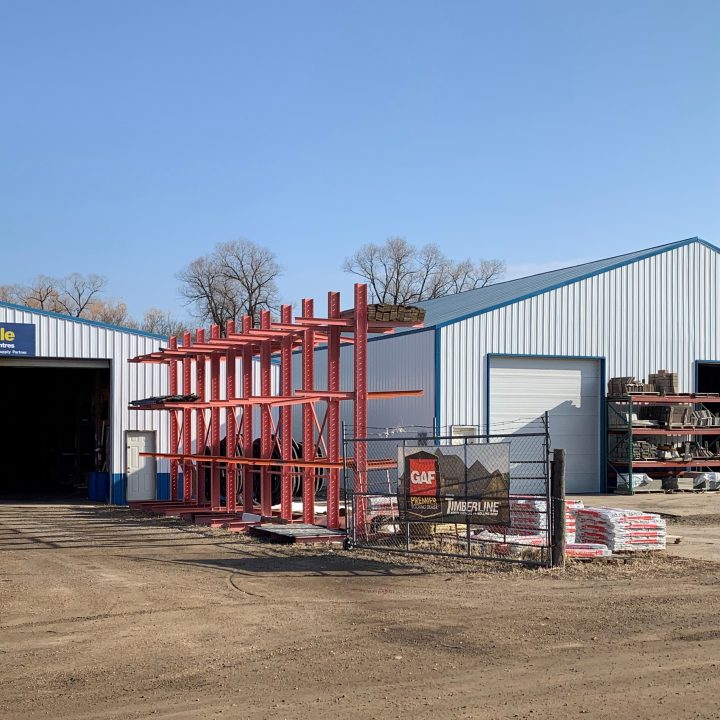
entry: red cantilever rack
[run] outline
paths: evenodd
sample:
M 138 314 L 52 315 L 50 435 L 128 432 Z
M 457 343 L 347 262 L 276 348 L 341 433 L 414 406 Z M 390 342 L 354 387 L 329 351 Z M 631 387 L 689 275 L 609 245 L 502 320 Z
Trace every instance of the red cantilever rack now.
M 134 358 L 129 362 L 165 364 L 169 369 L 169 396 L 194 394 L 199 399 L 185 402 L 160 402 L 129 406 L 133 410 L 167 410 L 170 414 L 170 453 L 145 453 L 170 460 L 171 493 L 169 503 L 178 504 L 179 468 L 183 469 L 182 506 L 196 507 L 205 503 L 204 491 L 193 490 L 193 475 L 200 479 L 204 467 L 210 466 L 210 511 L 228 513 L 256 513 L 252 477 L 260 476 L 260 515 L 272 516 L 272 472 L 280 473 L 280 517 L 291 522 L 293 477 L 302 476 L 303 523 L 315 523 L 315 479 L 320 471 L 327 479 L 327 527 L 340 528 L 339 498 L 340 452 L 340 401 L 353 401 L 354 433 L 359 439 L 367 436 L 367 400 L 422 394 L 421 390 L 369 393 L 367 386 L 367 342 L 369 333 L 392 333 L 396 327 L 419 327 L 418 323 L 368 321 L 367 285 L 355 284 L 354 308 L 341 312 L 339 292 L 329 292 L 327 318 L 314 318 L 313 300 L 302 300 L 302 315 L 293 319 L 290 305 L 282 305 L 279 322 L 272 322 L 269 311 L 262 311 L 257 329 L 251 317 L 243 316 L 239 333 L 233 321 L 229 321 L 223 338 L 217 325 L 211 327 L 209 340 L 203 329 L 196 330 L 194 343 L 189 332 L 183 336 L 181 345 L 171 336 L 167 349 Z M 352 389 L 340 390 L 340 345 L 348 343 L 354 346 L 354 383 Z M 364 443 L 355 443 L 354 471 L 356 493 L 367 491 L 368 458 Z M 315 349 L 319 346 L 327 346 L 327 389 L 319 390 L 314 387 Z M 302 407 L 302 458 L 293 457 L 292 407 Z M 301 352 L 301 389 L 293 388 L 293 351 Z M 253 415 L 256 410 L 260 419 L 259 454 L 253 451 Z M 272 380 L 273 357 L 280 370 L 280 391 L 273 395 Z M 365 508 L 361 502 L 354 519 L 356 530 L 365 527 Z M 225 505 L 221 504 L 220 473 L 224 468 L 226 475 Z M 224 413 L 226 432 L 225 454 L 221 454 L 221 418 Z M 225 365 L 225 399 L 221 399 L 221 362 Z M 255 373 L 259 367 L 260 395 L 253 394 Z M 238 502 L 238 473 L 242 473 L 242 501 Z M 236 374 L 239 359 L 241 369 L 239 383 Z

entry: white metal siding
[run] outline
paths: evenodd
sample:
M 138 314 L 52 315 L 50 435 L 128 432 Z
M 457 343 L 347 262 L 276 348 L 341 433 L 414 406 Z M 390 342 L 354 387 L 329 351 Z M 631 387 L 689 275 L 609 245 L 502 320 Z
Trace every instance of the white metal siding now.
M 510 354 L 603 357 L 607 359 L 606 371 L 607 377 L 629 375 L 644 378 L 660 368 L 678 372 L 681 391 L 694 390 L 694 360 L 699 359 L 720 359 L 720 339 L 718 329 L 720 255 L 699 242 L 687 245 L 598 275 L 442 328 L 440 343 L 440 424 L 486 424 L 485 399 L 488 354 Z
M 489 417 L 494 432 L 510 433 L 521 432 L 530 424 L 534 433 L 538 425 L 532 421 L 548 412 L 552 446 L 566 449 L 566 478 L 568 492 L 598 492 L 602 489 L 600 461 L 601 395 L 601 369 L 599 360 L 502 356 L 489 358 Z
M 368 428 L 375 432 L 391 428 L 403 427 L 409 432 L 432 429 L 434 416 L 434 331 L 430 330 L 424 332 L 404 334 L 368 342 L 368 391 L 410 390 L 424 389 L 424 396 L 370 401 L 368 409 Z M 352 345 L 341 347 L 341 389 L 350 391 L 353 387 L 354 358 Z M 315 351 L 315 379 L 316 389 L 327 389 L 327 352 L 324 347 Z M 293 388 L 302 388 L 301 355 L 297 352 L 293 357 Z M 341 405 L 341 417 L 352 434 L 352 403 L 344 401 Z M 300 432 L 301 410 L 297 406 L 293 412 L 293 423 L 295 432 Z

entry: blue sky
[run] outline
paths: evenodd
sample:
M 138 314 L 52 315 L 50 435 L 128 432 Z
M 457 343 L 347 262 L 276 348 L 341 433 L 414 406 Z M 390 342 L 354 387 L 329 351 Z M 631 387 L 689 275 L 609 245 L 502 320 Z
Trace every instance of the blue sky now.
M 244 237 L 275 250 L 286 270 L 280 286 L 288 303 L 337 288 L 350 297 L 353 279 L 339 270 L 344 258 L 360 245 L 400 234 L 414 244 L 437 243 L 452 257 L 504 258 L 512 277 L 699 235 L 720 245 L 720 3 L 689 1 L 557 2 L 384 0 L 181 2 L 0 0 L 0 284 L 26 281 L 39 273 L 99 272 L 110 278 L 109 295 L 126 299 L 134 315 L 153 305 L 184 313 L 173 273 L 218 242 Z

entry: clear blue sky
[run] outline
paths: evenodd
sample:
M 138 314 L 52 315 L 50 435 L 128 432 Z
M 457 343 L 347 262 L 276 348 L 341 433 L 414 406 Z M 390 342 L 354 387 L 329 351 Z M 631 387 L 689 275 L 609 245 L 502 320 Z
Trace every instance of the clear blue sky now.
M 349 294 L 353 280 L 339 270 L 344 257 L 362 244 L 400 234 L 417 245 L 435 241 L 452 257 L 501 257 L 515 276 L 698 235 L 720 244 L 720 2 L 646 2 L 399 0 L 69 1 L 0 0 L 0 283 L 25 282 L 38 273 L 98 272 L 110 278 L 109 295 L 125 299 L 138 317 L 150 305 L 183 313 L 173 273 L 218 242 L 245 237 L 274 250 L 287 270 L 281 284 L 286 302 L 336 289 Z

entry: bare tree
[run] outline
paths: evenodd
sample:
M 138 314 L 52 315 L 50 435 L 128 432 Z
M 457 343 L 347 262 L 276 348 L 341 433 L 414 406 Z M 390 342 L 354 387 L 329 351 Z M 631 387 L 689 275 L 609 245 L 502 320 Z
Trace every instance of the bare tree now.
M 83 317 L 113 325 L 128 327 L 137 327 L 135 321 L 130 317 L 127 305 L 123 302 L 119 300 L 108 300 L 96 298 L 86 305 L 83 313 Z
M 104 289 L 107 283 L 106 278 L 95 274 L 84 275 L 73 273 L 60 281 L 60 292 L 58 298 L 58 302 L 63 312 L 75 317 L 83 317 L 94 298 Z
M 55 278 L 44 275 L 37 275 L 30 285 L 24 286 L 16 286 L 16 296 L 19 303 L 34 308 L 56 312 L 63 312 L 59 302 L 60 288 L 60 282 Z
M 217 259 L 224 277 L 235 291 L 235 297 L 239 300 L 243 313 L 257 318 L 262 309 L 276 309 L 278 302 L 278 291 L 276 280 L 282 271 L 273 253 L 269 249 L 257 245 L 245 239 L 235 241 L 220 244 L 216 248 Z
M 500 280 L 506 271 L 506 267 L 504 261 L 496 260 L 481 260 L 475 264 L 468 260 L 456 263 L 449 274 L 449 294 L 461 292 L 486 286 Z
M 364 279 L 370 286 L 371 296 L 374 301 L 395 304 L 417 302 L 484 286 L 500 280 L 505 270 L 505 263 L 499 260 L 484 260 L 474 263 L 469 259 L 457 262 L 447 258 L 437 245 L 430 244 L 420 248 L 414 247 L 403 238 L 391 237 L 383 245 L 366 244 L 344 262 L 343 269 Z
M 196 259 L 178 273 L 177 277 L 180 281 L 180 291 L 199 319 L 217 324 L 224 328 L 228 320 L 247 314 L 257 318 L 261 310 L 276 308 L 278 300 L 277 278 L 282 271 L 272 252 L 247 240 L 239 240 L 231 242 L 218 244 L 210 254 Z
M 17 304 L 22 304 L 19 295 L 19 286 L 15 285 L 0 285 L 0 302 L 3 302 Z
M 144 331 L 160 335 L 181 337 L 183 333 L 189 330 L 189 327 L 184 323 L 172 317 L 171 313 L 158 308 L 151 308 L 145 312 L 140 328 Z

